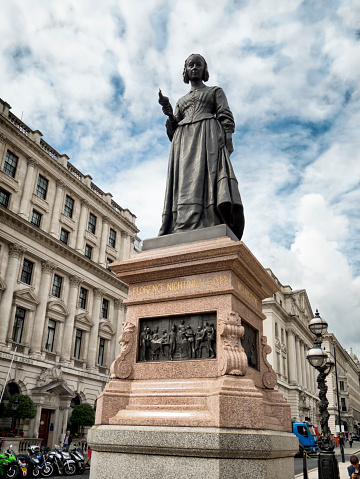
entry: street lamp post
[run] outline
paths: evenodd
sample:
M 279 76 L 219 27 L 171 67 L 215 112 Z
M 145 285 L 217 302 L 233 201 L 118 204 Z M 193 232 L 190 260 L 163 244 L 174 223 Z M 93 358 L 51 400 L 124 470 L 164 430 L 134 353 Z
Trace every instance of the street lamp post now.
M 11 431 L 12 431 L 15 429 L 16 425 L 16 412 L 18 408 L 19 404 L 19 400 L 18 396 L 16 396 L 12 403 L 12 414 Z
M 327 331 L 328 324 L 320 315 L 317 309 L 315 316 L 310 322 L 308 328 L 315 337 L 314 344 L 307 354 L 307 358 L 310 363 L 319 373 L 317 380 L 319 391 L 320 404 L 319 408 L 321 417 L 320 421 L 322 434 L 319 440 L 320 451 L 318 461 L 318 469 L 319 479 L 340 479 L 338 463 L 334 451 L 334 445 L 331 440 L 331 432 L 328 424 L 329 418 L 328 406 L 329 404 L 326 395 L 327 391 L 326 378 L 330 372 L 334 364 L 330 359 L 326 351 L 321 348 L 323 336 Z
M 334 355 L 335 369 L 336 387 L 337 397 L 338 415 L 339 429 L 340 447 L 342 459 L 342 462 L 345 463 L 344 444 L 344 440 L 341 431 L 341 424 L 340 403 L 339 395 L 338 380 L 337 370 L 336 351 L 336 342 L 335 340 L 332 342 Z

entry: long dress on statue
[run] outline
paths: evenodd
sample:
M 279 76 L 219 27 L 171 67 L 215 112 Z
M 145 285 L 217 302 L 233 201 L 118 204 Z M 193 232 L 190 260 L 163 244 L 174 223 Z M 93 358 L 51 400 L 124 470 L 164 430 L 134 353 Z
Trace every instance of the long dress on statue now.
M 227 224 L 240 241 L 244 227 L 244 219 L 243 208 L 237 182 L 225 144 L 225 132 L 234 132 L 235 126 L 234 119 L 229 107 L 225 94 L 221 88 L 216 86 L 208 87 L 204 85 L 200 88 L 193 89 L 179 100 L 176 106 L 173 121 L 167 120 L 166 125 L 168 136 L 172 142 L 169 160 L 168 174 L 162 221 L 162 225 L 159 236 L 223 224 Z

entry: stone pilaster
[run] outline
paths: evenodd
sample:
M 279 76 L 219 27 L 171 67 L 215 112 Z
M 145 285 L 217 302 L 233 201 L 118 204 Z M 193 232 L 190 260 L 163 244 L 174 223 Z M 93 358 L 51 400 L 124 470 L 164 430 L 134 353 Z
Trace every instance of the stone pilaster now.
M 108 241 L 109 233 L 109 228 L 110 218 L 106 216 L 102 218 L 102 229 L 100 245 L 99 261 L 100 265 L 106 267 L 106 246 Z
M 97 359 L 96 354 L 97 356 L 98 339 L 99 323 L 101 304 L 102 298 L 105 292 L 99 289 L 94 289 L 93 294 L 94 296 L 92 312 L 92 319 L 93 325 L 90 331 L 89 343 L 87 361 L 87 369 L 96 369 Z
M 77 306 L 79 286 L 83 280 L 79 277 L 75 276 L 70 276 L 70 285 L 67 306 L 68 306 L 69 314 L 66 320 L 64 328 L 64 337 L 62 349 L 62 362 L 66 363 L 70 362 L 72 342 L 73 338 L 74 330 L 74 323 Z
M 25 249 L 23 246 L 14 243 L 9 245 L 9 259 L 4 279 L 5 281 L 6 287 L 2 294 L 1 307 L 0 336 L 0 345 L 5 346 L 6 344 L 6 338 L 9 325 L 12 307 L 13 294 L 19 270 L 19 264 Z
M 29 158 L 27 162 L 27 170 L 21 199 L 19 215 L 27 220 L 29 217 L 30 202 L 31 194 L 31 189 L 33 188 L 33 184 L 35 172 L 36 164 L 37 166 L 37 161 L 33 158 Z
M 42 262 L 42 274 L 40 283 L 39 294 L 39 303 L 36 310 L 35 317 L 35 322 L 33 330 L 31 345 L 32 353 L 34 355 L 40 355 L 41 353 L 42 338 L 43 338 L 47 304 L 51 282 L 52 274 L 54 269 L 56 265 L 48 261 L 44 261 L 46 262 Z
M 62 199 L 62 195 L 65 184 L 63 181 L 59 180 L 56 183 L 56 191 L 55 198 L 52 215 L 51 221 L 50 234 L 55 237 L 57 238 L 59 233 L 59 220 L 61 208 Z
M 300 344 L 300 340 L 298 336 L 295 337 L 296 356 L 297 376 L 297 384 L 300 386 L 302 386 L 302 370 L 301 372 L 302 366 L 301 359 Z
M 296 369 L 296 359 L 295 338 L 294 332 L 291 328 L 288 331 L 288 367 L 289 383 L 292 384 L 296 384 L 297 380 Z
M 129 234 L 123 231 L 121 233 L 121 254 L 120 252 L 121 257 L 121 261 L 125 260 L 128 258 L 129 244 Z
M 82 253 L 84 249 L 84 234 L 85 232 L 88 219 L 88 212 L 89 202 L 86 200 L 82 200 L 81 203 L 81 209 L 80 218 L 77 235 L 76 250 Z

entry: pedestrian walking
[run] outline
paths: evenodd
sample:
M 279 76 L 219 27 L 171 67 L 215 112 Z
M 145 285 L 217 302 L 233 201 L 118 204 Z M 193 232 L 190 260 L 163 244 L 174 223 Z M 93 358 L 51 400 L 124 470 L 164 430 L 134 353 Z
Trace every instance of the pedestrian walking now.
M 352 433 L 349 433 L 349 442 L 350 448 L 352 448 L 353 440 L 353 438 Z
M 71 444 L 72 440 L 72 436 L 70 435 L 70 431 L 69 429 L 66 433 L 63 444 L 63 447 L 67 452 Z
M 86 458 L 84 466 L 86 467 L 90 461 L 91 459 L 92 450 L 89 446 L 88 448 L 87 454 L 87 458 Z M 89 466 L 90 468 L 91 463 Z

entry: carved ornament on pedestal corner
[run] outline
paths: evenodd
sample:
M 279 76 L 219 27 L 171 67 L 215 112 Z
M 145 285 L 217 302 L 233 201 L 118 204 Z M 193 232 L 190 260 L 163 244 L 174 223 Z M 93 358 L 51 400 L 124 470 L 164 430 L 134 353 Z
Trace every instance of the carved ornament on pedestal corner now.
M 124 379 L 128 378 L 132 372 L 132 364 L 127 357 L 132 350 L 136 342 L 136 335 L 135 330 L 136 328 L 134 324 L 130 322 L 123 323 L 123 328 L 122 333 L 119 339 L 119 342 L 121 346 L 121 353 L 111 365 L 110 370 L 111 378 L 115 378 Z
M 241 339 L 244 335 L 245 330 L 241 323 L 241 318 L 236 312 L 230 312 L 226 320 L 219 320 L 219 324 L 218 326 L 220 338 L 220 346 L 218 351 L 220 368 L 221 375 L 245 375 L 248 367 L 248 358 L 241 344 Z
M 271 365 L 268 361 L 267 359 L 267 355 L 271 353 L 272 349 L 270 345 L 267 344 L 267 339 L 266 335 L 261 337 L 262 353 L 262 357 L 266 367 L 267 367 L 268 371 L 263 374 L 262 378 L 264 386 L 268 389 L 274 389 L 277 383 L 277 376 Z

